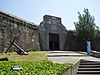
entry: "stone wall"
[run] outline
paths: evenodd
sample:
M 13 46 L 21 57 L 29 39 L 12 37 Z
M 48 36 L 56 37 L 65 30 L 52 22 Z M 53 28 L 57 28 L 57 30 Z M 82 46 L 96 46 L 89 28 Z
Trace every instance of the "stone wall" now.
M 86 41 L 83 40 L 75 35 L 75 31 L 67 31 L 67 35 L 66 39 L 65 48 L 63 49 L 67 50 L 78 51 L 87 51 L 86 48 Z M 91 44 L 92 50 L 96 51 L 100 51 L 100 37 L 97 38 L 92 41 L 91 40 Z
M 67 50 L 78 51 L 85 51 L 86 50 L 86 46 L 84 45 L 86 45 L 84 40 L 83 40 L 76 36 L 76 35 L 75 31 L 72 31 L 71 30 L 67 31 L 67 32 L 66 36 L 67 35 L 66 39 L 65 48 L 63 49 Z
M 100 51 L 100 37 L 91 42 L 92 46 L 92 50 Z
M 34 24 L 30 22 L 27 21 L 15 16 L 8 13 L 2 12 L 0 12 L 0 50 L 1 52 L 8 48 L 10 44 L 10 41 L 14 39 L 14 37 L 18 37 L 17 38 L 15 41 L 15 43 L 16 43 L 23 49 L 27 51 L 34 50 L 40 50 L 39 41 L 38 31 L 38 27 Z M 11 47 L 10 52 L 14 47 L 13 45 L 12 48 Z

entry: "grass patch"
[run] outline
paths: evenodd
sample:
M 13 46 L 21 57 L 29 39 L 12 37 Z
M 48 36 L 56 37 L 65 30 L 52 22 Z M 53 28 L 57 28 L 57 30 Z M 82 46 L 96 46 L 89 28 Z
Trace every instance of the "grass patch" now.
M 29 52 L 29 55 L 19 55 L 14 52 L 12 52 L 5 54 L 0 54 L 0 58 L 2 58 L 6 57 L 10 60 L 8 61 L 0 61 L 0 75 L 60 75 L 71 66 L 73 65 L 71 64 L 62 64 L 54 63 L 48 60 L 46 54 L 50 53 L 48 52 L 50 51 L 32 51 L 34 52 Z M 16 71 L 11 70 L 12 65 L 13 66 L 22 66 L 22 70 Z
M 9 62 L 5 61 L 0 62 L 0 75 L 60 75 L 72 65 L 70 64 L 62 64 L 52 63 L 51 61 L 47 60 L 44 60 L 40 61 L 33 62 L 19 61 L 7 61 Z M 23 69 L 18 71 L 15 71 L 11 70 L 11 66 L 18 66 L 18 65 L 22 66 Z
M 0 54 L 0 58 L 6 57 L 11 61 L 36 61 L 43 60 L 47 60 L 47 58 L 46 54 L 50 52 L 48 51 L 32 51 L 34 52 L 29 52 L 29 55 L 19 55 L 14 52 L 12 52 L 5 54 Z

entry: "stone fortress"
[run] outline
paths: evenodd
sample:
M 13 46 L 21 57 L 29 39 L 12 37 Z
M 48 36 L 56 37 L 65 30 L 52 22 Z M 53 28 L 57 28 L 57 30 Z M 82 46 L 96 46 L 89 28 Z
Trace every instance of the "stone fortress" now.
M 75 38 L 74 39 L 71 37 L 73 39 L 68 39 L 73 33 L 69 31 L 68 32 L 63 24 L 62 25 L 61 18 L 59 17 L 52 16 L 48 15 L 44 15 L 43 17 L 43 21 L 39 24 L 41 25 L 37 25 L 31 22 L 25 20 L 16 16 L 3 11 L 0 11 L 0 52 L 2 52 L 8 48 L 11 42 L 14 38 L 14 37 L 18 37 L 17 38 L 15 41 L 16 44 L 26 51 L 44 50 L 81 50 L 83 49 L 83 45 L 81 45 L 79 39 Z M 94 48 L 99 49 L 100 49 L 100 47 L 98 44 L 94 46 Z M 97 41 L 93 43 L 96 44 L 96 42 L 100 44 L 100 40 L 95 40 Z M 10 50 L 16 49 L 12 46 Z
M 10 42 L 14 37 L 18 37 L 17 38 L 15 42 L 22 48 L 27 51 L 36 50 L 41 50 L 39 49 L 44 50 L 64 50 L 65 41 L 66 33 L 66 29 L 62 23 L 61 22 L 61 18 L 53 16 L 47 15 L 46 14 L 43 18 L 43 21 L 39 24 L 41 25 L 37 25 L 33 23 L 22 19 L 14 15 L 10 14 L 6 12 L 1 11 L 0 14 L 0 50 L 3 51 L 1 50 L 7 49 L 10 44 Z

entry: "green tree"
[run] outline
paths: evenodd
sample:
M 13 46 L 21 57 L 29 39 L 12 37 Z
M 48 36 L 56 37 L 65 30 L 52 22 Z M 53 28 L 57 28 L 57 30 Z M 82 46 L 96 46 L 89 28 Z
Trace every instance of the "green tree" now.
M 87 41 L 91 41 L 95 38 L 96 38 L 97 33 L 96 32 L 95 26 L 96 26 L 94 22 L 95 19 L 94 16 L 91 16 L 89 10 L 88 9 L 84 9 L 84 14 L 80 14 L 82 13 L 78 12 L 78 18 L 79 19 L 78 22 L 74 22 L 74 23 L 76 30 L 77 35 L 81 38 L 87 42 Z

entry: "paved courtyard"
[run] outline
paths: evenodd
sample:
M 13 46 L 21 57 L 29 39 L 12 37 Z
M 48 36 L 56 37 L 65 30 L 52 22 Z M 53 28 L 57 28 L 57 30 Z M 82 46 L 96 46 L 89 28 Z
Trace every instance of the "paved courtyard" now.
M 83 59 L 91 61 L 100 61 L 100 59 L 98 58 L 93 57 L 88 55 L 84 52 L 80 52 L 68 51 L 52 51 L 48 54 L 47 55 L 49 60 L 50 60 L 56 63 L 73 63 L 73 64 L 80 60 L 81 59 Z

